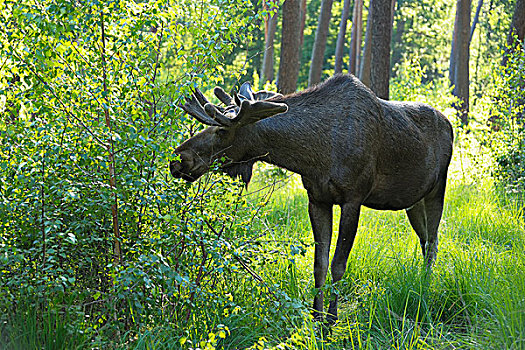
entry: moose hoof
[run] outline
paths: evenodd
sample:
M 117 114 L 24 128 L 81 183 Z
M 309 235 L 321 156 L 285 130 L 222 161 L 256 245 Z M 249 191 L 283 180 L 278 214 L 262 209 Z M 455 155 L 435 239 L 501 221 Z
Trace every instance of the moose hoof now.
M 313 311 L 312 314 L 313 318 L 315 322 L 323 321 L 323 314 L 321 312 L 317 311 Z
M 332 325 L 336 323 L 338 319 L 338 316 L 333 314 L 329 313 L 326 318 L 326 320 L 328 325 Z

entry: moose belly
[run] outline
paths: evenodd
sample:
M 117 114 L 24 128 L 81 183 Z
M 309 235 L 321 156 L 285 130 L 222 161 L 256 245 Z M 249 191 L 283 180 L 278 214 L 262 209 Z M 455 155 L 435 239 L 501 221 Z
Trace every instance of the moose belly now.
M 365 206 L 372 209 L 381 210 L 400 210 L 404 209 L 409 208 L 419 201 L 422 197 L 416 200 L 412 199 L 415 197 L 411 197 L 410 200 L 401 197 L 397 198 L 388 197 L 386 198 L 376 198 L 368 199 L 362 204 Z
M 432 189 L 437 180 L 437 176 L 432 176 L 418 179 L 410 178 L 410 180 L 406 179 L 396 179 L 399 181 L 392 181 L 392 179 L 378 182 L 363 202 L 363 205 L 373 209 L 382 210 L 399 210 L 411 207 L 429 193 Z

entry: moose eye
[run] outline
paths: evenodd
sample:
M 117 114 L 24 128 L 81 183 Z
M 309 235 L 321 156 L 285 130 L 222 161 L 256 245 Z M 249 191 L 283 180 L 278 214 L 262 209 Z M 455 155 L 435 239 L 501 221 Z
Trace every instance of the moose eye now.
M 216 132 L 217 136 L 222 137 L 226 136 L 228 132 L 228 129 L 220 127 L 219 127 Z

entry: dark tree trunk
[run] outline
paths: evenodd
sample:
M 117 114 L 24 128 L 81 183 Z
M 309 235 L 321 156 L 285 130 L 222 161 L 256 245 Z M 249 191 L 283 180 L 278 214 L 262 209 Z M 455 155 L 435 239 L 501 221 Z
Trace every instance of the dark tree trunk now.
M 371 5 L 372 9 L 372 28 L 371 67 L 371 73 L 370 77 L 372 91 L 379 97 L 383 99 L 389 99 L 390 58 L 390 51 L 392 20 L 392 0 L 373 0 Z
M 371 85 L 370 75 L 371 71 L 371 41 L 372 43 L 371 35 L 372 29 L 371 31 L 372 25 L 372 8 L 373 7 L 369 6 L 367 20 L 367 27 L 365 35 L 365 42 L 363 50 L 363 53 L 360 66 L 359 74 L 359 78 L 366 86 L 370 87 Z M 370 0 L 371 4 L 374 0 Z
M 519 43 L 523 43 L 525 35 L 525 0 L 517 0 L 516 3 L 514 13 L 512 19 L 510 28 L 509 33 L 507 37 L 507 46 L 506 51 L 503 57 L 502 65 L 506 67 L 509 53 L 515 50 L 519 47 Z M 515 40 L 515 36 L 517 36 L 517 41 Z
M 449 78 L 450 86 L 454 85 L 455 83 L 456 57 L 455 51 L 456 51 L 457 42 L 458 30 L 459 32 L 458 19 L 459 14 L 458 9 L 456 4 L 456 11 L 454 24 L 453 35 L 451 45 L 451 51 L 449 65 Z
M 476 10 L 475 16 L 473 20 L 470 32 L 469 41 L 470 43 L 472 40 L 472 38 L 477 24 L 479 20 L 479 15 L 483 4 L 483 0 L 479 0 L 478 3 Z
M 306 0 L 301 0 L 300 10 L 301 18 L 300 40 L 300 47 L 302 47 L 304 42 L 304 32 L 306 17 L 307 11 L 307 7 Z
M 323 66 L 324 56 L 328 34 L 331 15 L 331 11 L 333 0 L 322 0 L 318 26 L 316 31 L 314 44 L 312 54 L 308 83 L 309 86 L 315 85 L 321 81 L 322 70 Z
M 351 38 L 350 45 L 350 58 L 349 73 L 356 74 L 359 66 L 358 64 L 360 55 L 362 30 L 362 14 L 363 0 L 355 0 L 353 15 L 352 26 Z
M 282 33 L 281 48 L 278 82 L 278 89 L 281 93 L 286 94 L 294 92 L 297 87 L 297 83 L 299 68 L 300 40 L 300 0 L 286 0 L 283 5 Z
M 342 72 L 342 67 L 344 46 L 346 33 L 347 23 L 349 14 L 350 6 L 350 0 L 343 0 L 343 8 L 341 18 L 340 26 L 337 40 L 335 56 L 335 66 L 334 73 L 336 74 Z
M 269 10 L 275 9 L 276 12 L 271 16 L 267 17 L 265 20 L 265 49 L 263 57 L 262 70 L 262 77 L 264 83 L 268 81 L 272 82 L 274 79 L 274 41 L 277 25 L 278 17 L 277 4 L 273 4 L 274 8 Z
M 356 61 L 355 74 L 358 74 L 360 65 L 361 57 L 362 36 L 363 26 L 363 6 L 364 0 L 359 0 L 359 12 L 357 25 L 356 32 L 356 54 L 355 52 Z
M 393 26 L 394 20 L 395 11 L 395 7 L 397 2 L 396 0 L 392 0 L 391 3 L 391 26 Z
M 468 125 L 469 97 L 469 49 L 471 0 L 457 0 L 457 7 L 456 22 L 457 28 L 454 29 L 456 36 L 456 46 L 454 50 L 455 67 L 454 72 L 454 89 L 453 94 L 459 98 L 460 100 L 456 107 L 463 125 Z

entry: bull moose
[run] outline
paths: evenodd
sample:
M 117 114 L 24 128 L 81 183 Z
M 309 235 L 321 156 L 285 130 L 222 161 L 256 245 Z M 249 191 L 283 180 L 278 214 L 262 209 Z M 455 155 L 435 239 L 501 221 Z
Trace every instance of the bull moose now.
M 170 162 L 170 171 L 174 177 L 194 181 L 206 172 L 215 160 L 225 156 L 229 161 L 222 165 L 222 170 L 231 176 L 240 176 L 246 184 L 251 180 L 253 164 L 257 161 L 267 162 L 300 174 L 309 199 L 308 210 L 315 241 L 314 276 L 316 291 L 313 306 L 315 319 L 323 319 L 323 290 L 329 265 L 329 252 L 331 243 L 333 206 L 338 204 L 341 208 L 339 233 L 335 252 L 331 264 L 331 275 L 334 283 L 341 279 L 346 269 L 347 261 L 356 233 L 361 206 L 382 210 L 406 210 L 410 223 L 418 236 L 427 267 L 431 267 L 437 255 L 438 227 L 442 214 L 448 167 L 451 159 L 453 142 L 453 127 L 443 114 L 428 105 L 420 103 L 387 101 L 377 98 L 374 93 L 352 75 L 336 75 L 322 83 L 303 91 L 285 96 L 267 91 L 254 92 L 248 83 L 243 84 L 233 99 L 219 86 L 213 92 L 226 107 L 211 104 L 198 89 L 182 107 L 185 112 L 209 127 L 182 143 L 175 151 L 179 159 Z M 330 301 L 327 317 L 329 321 L 337 320 L 337 294 Z

